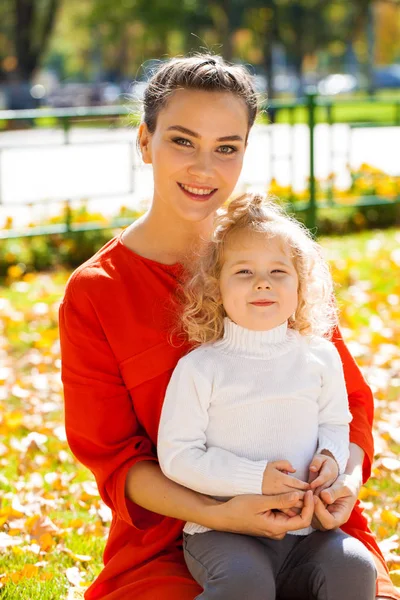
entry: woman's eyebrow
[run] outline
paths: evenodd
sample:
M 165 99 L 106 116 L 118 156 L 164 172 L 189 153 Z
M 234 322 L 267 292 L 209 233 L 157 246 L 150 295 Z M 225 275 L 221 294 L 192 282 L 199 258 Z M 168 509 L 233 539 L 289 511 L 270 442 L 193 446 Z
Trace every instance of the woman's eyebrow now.
M 174 130 L 176 130 L 180 132 L 191 136 L 196 138 L 200 138 L 201 136 L 197 133 L 190 130 L 182 126 L 178 125 L 174 125 L 167 128 L 167 131 Z M 242 137 L 238 135 L 233 135 L 229 136 L 226 136 L 218 138 L 217 137 L 217 141 L 225 142 L 226 141 L 243 141 Z

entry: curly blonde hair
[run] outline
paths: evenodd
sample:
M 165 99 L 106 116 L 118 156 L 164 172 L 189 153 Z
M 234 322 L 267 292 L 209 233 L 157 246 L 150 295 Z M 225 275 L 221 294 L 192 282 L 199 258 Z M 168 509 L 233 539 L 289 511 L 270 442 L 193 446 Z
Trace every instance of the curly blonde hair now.
M 224 251 L 228 242 L 236 232 L 244 231 L 264 233 L 269 237 L 278 237 L 288 249 L 298 276 L 298 303 L 295 315 L 289 318 L 288 326 L 304 335 L 330 335 L 337 322 L 337 311 L 333 296 L 333 284 L 328 265 L 322 255 L 321 247 L 313 240 L 308 230 L 296 220 L 285 213 L 281 207 L 263 195 L 247 193 L 232 201 L 217 214 L 212 237 L 191 265 L 190 272 L 183 289 L 184 303 L 181 323 L 184 331 L 191 342 L 201 343 L 218 341 L 223 335 L 224 319 L 227 315 L 220 298 L 220 275 L 224 260 Z

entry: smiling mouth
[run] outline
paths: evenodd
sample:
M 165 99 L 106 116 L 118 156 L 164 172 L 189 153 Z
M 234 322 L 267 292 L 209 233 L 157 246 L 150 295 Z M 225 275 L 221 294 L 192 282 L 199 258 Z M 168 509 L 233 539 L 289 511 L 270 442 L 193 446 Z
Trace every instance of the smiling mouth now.
M 193 199 L 202 201 L 210 199 L 214 195 L 218 188 L 200 188 L 192 186 L 188 186 L 179 182 L 178 185 L 183 192 L 189 197 Z

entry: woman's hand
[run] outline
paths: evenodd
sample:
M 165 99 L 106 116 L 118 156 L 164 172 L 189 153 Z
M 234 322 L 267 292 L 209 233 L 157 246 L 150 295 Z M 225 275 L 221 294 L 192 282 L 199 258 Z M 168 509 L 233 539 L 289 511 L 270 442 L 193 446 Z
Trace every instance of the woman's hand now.
M 338 528 L 348 520 L 356 502 L 359 489 L 360 482 L 358 478 L 348 474 L 344 474 L 339 476 L 332 486 L 322 491 L 320 497 L 314 496 L 314 516 L 312 522 L 313 527 L 322 531 Z
M 253 495 L 243 495 L 237 496 L 213 508 L 216 518 L 213 528 L 217 530 L 226 531 L 256 536 L 268 537 L 274 539 L 282 539 L 288 531 L 292 531 L 310 526 L 313 515 L 314 508 L 312 492 L 308 491 L 304 494 L 302 511 L 298 515 L 291 517 L 280 511 L 287 509 L 296 505 L 300 498 L 300 492 L 292 492 L 273 496 Z
M 282 494 L 296 490 L 305 491 L 310 490 L 310 485 L 307 483 L 289 474 L 290 473 L 295 473 L 295 470 L 289 461 L 285 460 L 268 462 L 264 472 L 262 484 L 262 494 L 267 495 Z

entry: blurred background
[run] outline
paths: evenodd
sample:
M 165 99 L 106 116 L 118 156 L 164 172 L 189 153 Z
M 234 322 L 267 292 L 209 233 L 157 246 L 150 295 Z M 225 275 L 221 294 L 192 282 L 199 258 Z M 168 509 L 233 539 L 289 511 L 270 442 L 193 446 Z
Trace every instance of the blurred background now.
M 371 479 L 361 488 L 360 499 L 387 561 L 394 583 L 400 586 L 400 344 L 400 45 L 400 0 L 116 0 L 0 0 L 0 587 L 0 597 L 33 600 L 82 598 L 83 590 L 101 570 L 103 547 L 112 515 L 101 501 L 91 474 L 70 455 L 65 437 L 58 332 L 58 309 L 68 277 L 74 269 L 147 208 L 152 197 L 151 167 L 143 165 L 136 148 L 136 129 L 140 119 L 140 101 L 149 74 L 167 57 L 205 49 L 248 67 L 260 96 L 261 114 L 251 133 L 237 192 L 251 189 L 270 193 L 317 235 L 333 271 L 343 336 L 371 386 L 375 399 L 375 459 Z
M 41 106 L 62 107 L 121 103 L 126 92 L 141 94 L 147 70 L 154 60 L 203 48 L 222 54 L 227 60 L 249 64 L 256 77 L 257 89 L 268 92 L 268 98 L 302 96 L 307 85 L 316 85 L 321 94 L 337 94 L 364 91 L 371 92 L 400 88 L 400 28 L 399 3 L 395 0 L 333 0 L 185 0 L 179 3 L 166 0 L 125 0 L 112 4 L 106 0 L 2 0 L 0 11 L 0 108 L 19 109 Z
M 253 130 L 238 191 L 249 188 L 272 192 L 312 228 L 322 233 L 351 231 L 366 227 L 387 226 L 399 221 L 400 163 L 395 147 L 399 146 L 400 104 L 400 0 L 213 0 L 123 0 L 114 4 L 104 0 L 2 0 L 0 7 L 0 221 L 2 238 L 87 230 L 98 231 L 105 227 L 124 225 L 147 207 L 152 195 L 151 171 L 142 164 L 135 147 L 135 128 L 140 120 L 140 103 L 148 76 L 167 57 L 205 50 L 224 56 L 227 60 L 246 65 L 259 92 L 262 109 L 258 124 Z

